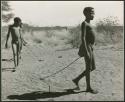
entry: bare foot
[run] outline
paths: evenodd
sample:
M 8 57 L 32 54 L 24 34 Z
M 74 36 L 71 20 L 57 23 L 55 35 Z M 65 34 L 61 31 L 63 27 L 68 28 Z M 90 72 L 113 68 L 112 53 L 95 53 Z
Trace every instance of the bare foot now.
M 77 87 L 73 89 L 76 90 L 80 90 L 78 83 L 78 80 L 74 79 L 72 81 L 74 82 Z
M 78 80 L 74 79 L 72 81 L 74 82 L 77 87 L 78 85 Z
M 73 89 L 74 90 L 80 90 L 79 86 L 78 86 Z
M 89 93 L 97 94 L 99 92 L 96 90 L 94 90 L 90 88 L 85 91 L 87 92 L 91 92 Z
M 16 71 L 16 68 L 15 68 L 11 71 L 14 72 Z

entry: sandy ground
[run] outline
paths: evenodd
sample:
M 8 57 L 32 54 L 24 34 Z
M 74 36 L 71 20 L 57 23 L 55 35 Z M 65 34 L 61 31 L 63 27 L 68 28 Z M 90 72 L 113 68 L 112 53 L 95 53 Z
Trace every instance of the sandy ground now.
M 63 68 L 73 61 L 78 57 L 77 53 L 79 49 L 73 49 L 61 50 L 48 47 L 44 47 L 39 45 L 31 45 L 27 47 L 23 47 L 22 58 L 20 62 L 20 66 L 17 68 L 16 72 L 12 72 L 12 68 L 14 67 L 13 61 L 8 60 L 12 58 L 12 53 L 11 49 L 7 50 L 8 49 L 2 49 L 2 91 L 2 100 L 9 100 L 13 101 L 17 100 L 44 101 L 120 101 L 124 100 L 124 81 L 123 83 L 124 77 L 124 60 L 123 62 L 124 56 L 124 51 L 122 50 L 117 50 L 109 48 L 101 48 L 95 49 L 95 56 L 97 69 L 91 73 L 91 83 L 93 88 L 99 91 L 99 93 L 97 94 L 93 94 L 84 92 L 86 88 L 85 79 L 85 78 L 81 79 L 79 83 L 80 87 L 80 91 L 75 93 L 67 89 L 71 89 L 75 87 L 75 85 L 71 80 L 77 76 L 83 71 L 85 70 L 85 65 L 84 58 L 81 58 L 66 69 L 52 77 L 50 77 L 44 80 L 40 80 L 41 78 L 51 74 Z

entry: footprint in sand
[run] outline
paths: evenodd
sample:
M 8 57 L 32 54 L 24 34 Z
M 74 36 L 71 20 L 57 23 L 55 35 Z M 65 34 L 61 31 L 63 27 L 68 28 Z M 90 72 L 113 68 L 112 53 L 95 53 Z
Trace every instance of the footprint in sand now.
M 45 61 L 41 59 L 40 59 L 37 61 Z
M 62 56 L 58 56 L 58 58 L 62 58 Z

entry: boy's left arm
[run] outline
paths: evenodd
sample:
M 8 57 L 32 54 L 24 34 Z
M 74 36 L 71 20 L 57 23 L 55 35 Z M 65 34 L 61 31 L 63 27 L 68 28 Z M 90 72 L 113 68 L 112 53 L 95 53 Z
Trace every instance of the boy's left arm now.
M 11 30 L 11 26 L 9 26 L 8 33 L 7 32 L 7 37 L 5 45 L 5 48 L 9 47 L 8 46 L 7 42 L 8 44 L 8 40 L 10 35 Z
M 20 28 L 20 36 L 23 44 L 24 46 L 28 43 L 24 40 L 22 33 L 22 30 Z

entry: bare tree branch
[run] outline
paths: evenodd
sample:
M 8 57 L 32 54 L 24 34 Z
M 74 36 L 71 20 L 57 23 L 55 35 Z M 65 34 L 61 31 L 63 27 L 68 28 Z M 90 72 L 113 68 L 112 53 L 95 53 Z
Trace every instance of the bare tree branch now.
M 9 22 L 11 18 L 12 19 L 14 15 L 14 14 L 10 12 L 12 10 L 9 4 L 8 5 L 8 1 L 2 1 L 1 4 L 2 8 L 1 6 L 2 12 L 2 21 L 5 22 Z M 3 13 L 6 12 L 8 14 Z

